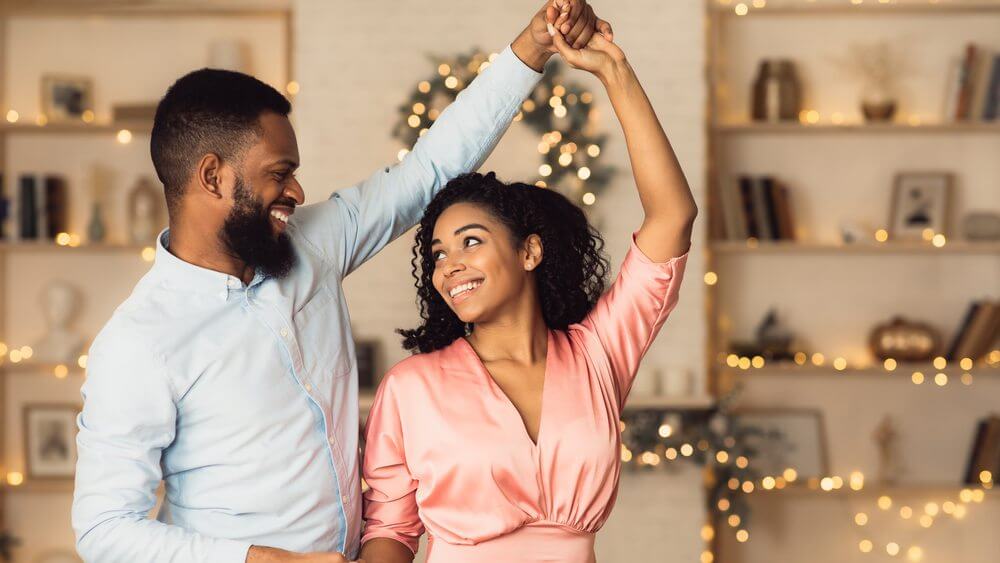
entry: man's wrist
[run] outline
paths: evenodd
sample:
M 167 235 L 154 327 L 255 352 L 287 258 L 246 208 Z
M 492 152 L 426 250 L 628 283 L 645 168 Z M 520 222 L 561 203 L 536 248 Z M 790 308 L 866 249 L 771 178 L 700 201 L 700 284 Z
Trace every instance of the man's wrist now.
M 527 66 L 540 73 L 544 72 L 544 67 L 548 60 L 553 55 L 545 47 L 537 44 L 531 36 L 531 32 L 529 28 L 525 28 L 511 44 L 511 48 L 514 54 Z

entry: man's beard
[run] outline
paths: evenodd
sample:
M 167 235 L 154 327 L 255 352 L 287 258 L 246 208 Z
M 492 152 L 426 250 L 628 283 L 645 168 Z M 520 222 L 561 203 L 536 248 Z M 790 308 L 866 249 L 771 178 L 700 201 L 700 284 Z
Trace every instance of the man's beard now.
M 276 236 L 267 209 L 244 183 L 241 177 L 237 176 L 234 188 L 234 205 L 225 220 L 220 235 L 222 242 L 249 267 L 263 272 L 266 276 L 278 278 L 284 277 L 294 265 L 295 258 L 291 240 L 287 233 L 283 232 Z

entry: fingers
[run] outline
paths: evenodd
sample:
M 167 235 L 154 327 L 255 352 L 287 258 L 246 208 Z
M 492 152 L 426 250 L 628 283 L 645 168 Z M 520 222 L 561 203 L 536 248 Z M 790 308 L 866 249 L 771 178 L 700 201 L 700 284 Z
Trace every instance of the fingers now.
M 570 0 L 552 0 L 559 13 L 557 20 L 553 23 L 556 29 L 560 29 L 569 22 L 569 18 L 571 14 Z
M 579 52 L 573 49 L 567 42 L 564 36 L 556 30 L 552 34 L 553 42 L 557 50 L 564 60 L 573 65 L 578 60 Z
M 576 24 L 583 14 L 584 3 L 580 0 L 564 0 L 565 3 L 563 9 L 566 14 L 566 17 L 563 23 L 557 27 L 564 35 L 568 35 Z
M 561 14 L 560 10 L 556 5 L 555 0 L 548 4 L 545 10 L 545 17 L 546 23 L 551 25 L 556 23 L 558 18 Z
M 584 16 L 581 20 L 583 24 L 579 29 L 579 33 L 574 40 L 572 34 L 566 39 L 572 43 L 574 49 L 580 49 L 587 45 L 591 37 L 596 31 L 596 23 L 597 19 L 591 7 L 587 5 Z M 578 30 L 575 26 L 574 31 Z
M 612 27 L 609 22 L 606 21 L 599 18 L 597 18 L 597 22 L 596 27 L 598 32 L 603 35 L 605 39 L 609 41 L 613 41 L 613 31 Z

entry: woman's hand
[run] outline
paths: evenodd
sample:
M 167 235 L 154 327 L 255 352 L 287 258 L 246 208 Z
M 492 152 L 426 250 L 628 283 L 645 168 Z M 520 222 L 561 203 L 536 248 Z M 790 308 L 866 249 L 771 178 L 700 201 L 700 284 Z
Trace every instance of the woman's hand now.
M 612 35 L 609 27 L 606 33 L 595 33 L 583 48 L 578 49 L 569 44 L 563 34 L 553 27 L 549 31 L 557 50 L 564 60 L 572 67 L 590 72 L 604 81 L 617 69 L 625 65 L 626 59 L 624 52 L 612 40 Z

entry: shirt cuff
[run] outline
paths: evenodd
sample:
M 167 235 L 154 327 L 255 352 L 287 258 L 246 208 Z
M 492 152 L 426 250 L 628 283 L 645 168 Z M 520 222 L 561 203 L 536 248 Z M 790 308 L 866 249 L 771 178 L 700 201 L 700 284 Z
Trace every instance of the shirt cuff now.
M 526 99 L 532 92 L 544 74 L 535 71 L 520 60 L 508 45 L 484 72 L 480 79 L 485 78 L 503 88 L 522 99 Z

